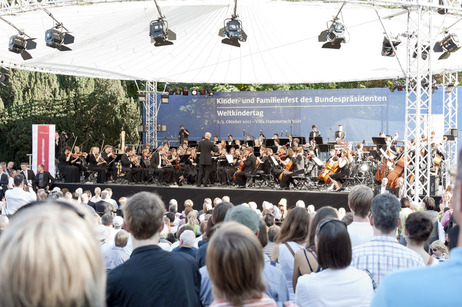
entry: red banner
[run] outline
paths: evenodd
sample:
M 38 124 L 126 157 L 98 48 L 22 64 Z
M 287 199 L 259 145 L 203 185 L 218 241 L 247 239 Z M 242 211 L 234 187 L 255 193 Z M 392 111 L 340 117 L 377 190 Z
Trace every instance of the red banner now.
M 54 176 L 55 168 L 55 159 L 54 155 L 55 139 L 55 125 L 33 125 L 32 129 L 33 149 L 33 159 L 32 168 L 36 173 L 38 165 L 43 164 L 45 171 L 49 171 Z

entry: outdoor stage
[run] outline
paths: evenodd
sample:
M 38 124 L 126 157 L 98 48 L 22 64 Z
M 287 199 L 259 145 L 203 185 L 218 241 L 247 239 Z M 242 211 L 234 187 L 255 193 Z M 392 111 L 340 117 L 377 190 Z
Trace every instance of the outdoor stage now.
M 222 187 L 197 187 L 189 185 L 178 187 L 169 187 L 150 185 L 136 184 L 83 184 L 77 183 L 73 184 L 67 183 L 57 183 L 54 185 L 63 188 L 67 188 L 73 193 L 79 186 L 84 190 L 91 190 L 93 195 L 94 188 L 98 186 L 102 189 L 109 188 L 113 189 L 113 199 L 117 200 L 123 196 L 127 197 L 142 191 L 154 192 L 160 195 L 163 201 L 166 203 L 173 198 L 177 200 L 179 205 L 179 210 L 184 210 L 183 204 L 186 199 L 191 199 L 194 203 L 194 208 L 201 211 L 204 198 L 211 198 L 229 196 L 232 203 L 236 205 L 245 202 L 255 201 L 260 209 L 264 200 L 268 201 L 276 205 L 282 197 L 287 199 L 289 208 L 295 205 L 296 201 L 303 200 L 307 206 L 311 204 L 315 206 L 316 210 L 324 206 L 331 206 L 337 208 L 343 207 L 348 210 L 347 200 L 348 192 L 331 192 L 296 190 L 285 190 L 263 189 L 244 188 Z

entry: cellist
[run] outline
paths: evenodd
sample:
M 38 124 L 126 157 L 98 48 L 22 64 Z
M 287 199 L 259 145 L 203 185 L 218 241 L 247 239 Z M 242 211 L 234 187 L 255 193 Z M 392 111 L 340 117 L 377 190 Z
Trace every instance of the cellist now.
M 304 172 L 304 167 L 303 148 L 294 147 L 295 153 L 290 147 L 288 150 L 289 161 L 286 166 L 286 169 L 281 173 L 280 177 L 280 187 L 283 189 L 289 189 L 291 181 L 293 184 L 293 176 Z
M 244 167 L 244 169 L 239 171 L 240 172 L 235 173 L 235 175 L 237 183 L 240 187 L 245 187 L 246 182 L 248 177 L 253 173 L 256 167 L 256 163 L 257 159 L 253 153 L 253 148 L 246 148 L 244 152 L 244 156 L 243 156 L 241 164 L 243 163 Z
M 343 179 L 349 175 L 349 166 L 351 162 L 352 159 L 350 154 L 348 150 L 342 149 L 341 154 L 341 156 L 338 161 L 339 165 L 339 171 L 335 173 L 330 175 L 330 179 L 331 178 L 336 189 L 333 191 L 339 191 L 344 190 L 342 183 Z

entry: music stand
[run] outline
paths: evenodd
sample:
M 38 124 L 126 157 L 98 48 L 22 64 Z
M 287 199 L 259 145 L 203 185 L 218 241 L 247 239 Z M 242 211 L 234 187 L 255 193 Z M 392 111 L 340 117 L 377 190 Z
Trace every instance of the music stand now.
M 309 137 L 309 142 L 312 143 L 310 142 L 314 139 L 316 144 L 319 145 L 323 144 L 323 138 L 321 137 Z
M 373 158 L 377 160 L 381 160 L 381 157 L 377 150 L 371 150 L 370 153 L 372 157 L 373 155 Z
M 179 162 L 182 163 L 184 163 L 189 159 L 190 155 L 191 154 L 186 154 L 182 155 Z
M 254 147 L 255 143 L 254 140 L 246 140 L 247 146 L 252 147 Z
M 264 144 L 268 147 L 270 147 L 274 146 L 274 140 L 272 139 L 266 139 L 266 144 Z
M 332 145 L 328 144 L 320 144 L 319 146 L 318 144 L 320 152 L 329 152 L 332 147 Z

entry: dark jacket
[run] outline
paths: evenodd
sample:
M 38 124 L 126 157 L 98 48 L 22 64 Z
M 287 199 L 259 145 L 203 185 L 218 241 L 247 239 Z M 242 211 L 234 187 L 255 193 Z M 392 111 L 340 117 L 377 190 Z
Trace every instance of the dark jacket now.
M 217 152 L 218 150 L 217 146 L 211 141 L 207 139 L 203 139 L 205 140 L 200 141 L 198 145 L 198 152 L 200 152 L 200 156 L 199 163 L 202 165 L 211 165 L 212 163 L 212 156 L 211 151 Z
M 201 306 L 200 295 L 200 291 L 201 277 L 196 263 L 190 256 L 183 253 L 176 253 L 166 252 L 156 245 L 137 247 L 126 262 L 109 272 L 107 279 L 107 293 L 106 298 L 107 306 Z
M 35 177 L 35 182 L 34 186 L 39 187 L 37 188 L 42 188 L 46 189 L 48 187 L 50 189 L 54 182 L 54 178 L 48 171 L 44 171 L 43 174 L 43 186 L 40 186 L 40 173 L 38 173 Z

